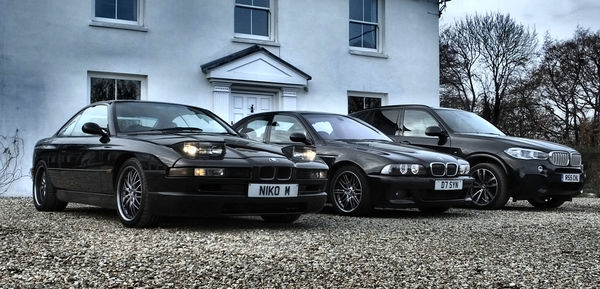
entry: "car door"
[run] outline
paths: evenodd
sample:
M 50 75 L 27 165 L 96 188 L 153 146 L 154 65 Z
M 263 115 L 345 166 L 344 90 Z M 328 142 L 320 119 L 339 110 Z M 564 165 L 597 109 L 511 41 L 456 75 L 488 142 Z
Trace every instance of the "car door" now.
M 398 130 L 394 136 L 389 135 L 395 141 L 404 144 L 414 145 L 428 148 L 442 152 L 456 155 L 458 152 L 457 148 L 452 148 L 452 141 L 450 136 L 439 137 L 426 135 L 425 132 L 428 127 L 435 126 L 439 127 L 446 131 L 444 127 L 436 117 L 427 110 L 416 108 L 406 108 L 399 111 Z
M 102 127 L 108 129 L 108 109 L 107 105 L 97 105 L 89 107 L 82 111 L 73 126 L 63 133 L 60 137 L 59 153 L 58 154 L 59 170 L 58 185 L 65 190 L 78 192 L 97 193 L 110 193 L 111 189 L 112 175 L 112 169 L 109 165 L 107 145 L 102 143 L 99 136 L 87 134 L 82 131 L 83 124 L 90 122 L 96 123 Z

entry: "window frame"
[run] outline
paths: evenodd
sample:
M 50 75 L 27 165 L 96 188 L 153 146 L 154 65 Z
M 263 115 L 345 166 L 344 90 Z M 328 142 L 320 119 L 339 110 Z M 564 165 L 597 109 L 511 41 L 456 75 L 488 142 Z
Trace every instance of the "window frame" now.
M 73 131 L 72 130 L 69 134 L 65 134 L 65 131 L 72 123 L 77 124 L 81 118 L 84 112 L 90 109 L 97 107 L 105 107 L 107 115 L 106 114 L 107 120 L 107 127 L 102 128 L 106 129 L 108 134 L 111 135 L 110 130 L 111 117 L 110 116 L 110 107 L 105 104 L 97 104 L 95 105 L 90 105 L 85 107 L 79 111 L 74 115 L 66 122 L 61 127 L 55 134 L 55 137 L 75 138 L 76 137 L 92 137 L 96 136 L 91 134 L 77 135 L 72 135 Z
M 348 13 L 348 26 L 347 33 L 348 31 L 347 43 L 349 50 L 351 54 L 380 57 L 387 58 L 387 56 L 383 54 L 384 52 L 384 43 L 385 29 L 384 25 L 385 6 L 385 0 L 375 0 L 377 4 L 377 22 L 370 22 L 359 20 L 354 20 L 350 18 L 350 13 Z M 376 37 L 375 48 L 368 48 L 355 46 L 351 46 L 349 41 L 350 33 L 350 23 L 372 25 L 376 25 Z M 348 8 L 350 8 L 350 1 L 348 1 Z M 363 11 L 364 9 L 364 1 L 363 3 Z
M 422 112 L 429 116 L 434 120 L 436 121 L 439 127 L 443 127 L 443 126 L 438 118 L 432 113 L 426 110 L 418 108 L 404 108 L 401 113 L 399 117 L 398 125 L 401 130 L 401 132 L 400 136 L 409 138 L 430 139 L 435 139 L 439 138 L 437 136 L 417 135 L 406 135 L 405 132 L 406 132 L 405 121 L 406 112 L 409 111 L 415 111 Z
M 118 73 L 98 72 L 92 71 L 88 71 L 87 80 L 87 103 L 89 104 L 93 103 L 91 101 L 92 94 L 91 90 L 92 78 L 101 78 L 119 80 L 131 80 L 140 81 L 140 98 L 136 100 L 147 100 L 147 76 L 145 75 L 124 74 Z M 117 100 L 116 95 L 116 85 L 115 87 L 115 98 L 111 100 Z
M 239 4 L 234 0 L 233 7 L 233 26 L 234 40 L 250 41 L 253 43 L 257 43 L 264 44 L 264 42 L 277 42 L 276 34 L 277 30 L 277 0 L 269 0 L 269 5 L 270 5 L 268 9 L 264 7 L 260 6 L 256 6 L 244 4 Z M 241 33 L 235 32 L 235 11 L 236 7 L 239 7 L 251 9 L 263 10 L 267 11 L 268 15 L 268 36 L 264 36 L 251 34 Z
M 381 100 L 381 104 L 380 107 L 387 105 L 387 94 L 385 93 L 360 92 L 355 91 L 348 91 L 347 96 L 347 114 L 354 113 L 349 111 L 350 107 L 348 102 L 349 102 L 350 97 L 359 97 L 364 99 L 369 98 L 377 98 Z M 354 112 L 356 112 L 364 110 L 369 108 L 365 108 L 365 102 L 363 99 L 363 108 L 360 110 Z
M 144 14 L 145 0 L 137 0 L 137 21 L 125 20 L 115 18 L 97 17 L 96 14 L 96 0 L 91 0 L 91 25 L 96 26 L 104 26 L 116 28 L 138 27 L 140 28 L 144 26 Z

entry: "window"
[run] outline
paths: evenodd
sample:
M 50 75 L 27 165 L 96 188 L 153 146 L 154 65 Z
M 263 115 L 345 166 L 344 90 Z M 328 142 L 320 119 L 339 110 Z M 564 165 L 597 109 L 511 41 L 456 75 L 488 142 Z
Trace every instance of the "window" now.
M 266 40 L 273 40 L 273 21 L 272 4 L 270 0 L 236 0 L 234 14 L 234 31 L 237 36 Z
M 381 42 L 380 37 L 381 39 L 380 9 L 379 0 L 349 0 L 349 43 L 350 47 L 371 50 L 376 50 L 380 51 Z
M 382 104 L 382 98 L 380 97 L 355 96 L 349 96 L 348 99 L 348 114 L 358 111 L 370 108 L 380 107 Z
M 433 116 L 426 112 L 421 110 L 405 110 L 404 114 L 403 127 L 403 136 L 420 137 L 430 137 L 425 134 L 426 128 L 432 126 L 440 126 Z
M 291 116 L 281 115 L 276 115 L 273 121 L 269 139 L 270 143 L 292 143 L 289 136 L 293 133 L 301 133 L 307 136 L 306 130 L 297 118 Z
M 90 103 L 101 101 L 114 100 L 140 100 L 145 92 L 145 77 L 137 76 L 116 75 L 95 73 L 89 73 L 90 93 Z
M 93 0 L 93 12 L 94 20 L 98 21 L 118 23 L 123 24 L 142 25 L 141 13 L 143 0 Z
M 397 124 L 399 116 L 400 111 L 397 109 L 387 109 L 385 110 L 376 110 L 372 111 L 372 125 L 387 135 L 399 135 L 401 132 Z
M 106 105 L 97 105 L 88 108 L 74 117 L 59 131 L 58 135 L 63 136 L 91 136 L 82 131 L 82 127 L 85 123 L 89 122 L 93 122 L 97 124 L 103 128 L 108 129 L 108 111 Z
M 255 118 L 250 120 L 244 124 L 237 129 L 242 133 L 247 135 L 249 139 L 250 139 L 262 142 L 264 140 L 264 136 L 269 121 L 267 116 L 260 118 Z
M 346 116 L 337 115 L 333 116 L 328 114 L 308 113 L 310 114 L 304 114 L 304 118 L 308 121 L 311 126 L 316 130 L 320 137 L 326 140 L 333 140 L 340 139 L 353 140 L 358 139 L 362 140 L 366 139 L 391 141 L 388 137 L 382 134 L 381 132 L 354 119 Z

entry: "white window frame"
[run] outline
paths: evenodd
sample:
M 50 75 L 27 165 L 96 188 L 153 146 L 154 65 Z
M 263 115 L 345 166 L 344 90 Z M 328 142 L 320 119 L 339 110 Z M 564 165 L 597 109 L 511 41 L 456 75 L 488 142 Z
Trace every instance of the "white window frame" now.
M 91 103 L 91 78 L 100 78 L 120 80 L 133 80 L 140 81 L 140 96 L 139 100 L 147 100 L 147 76 L 145 75 L 128 74 L 120 73 L 104 72 L 92 71 L 88 71 L 87 80 L 87 103 Z M 114 100 L 116 100 L 116 88 L 115 91 L 115 96 Z
M 121 28 L 127 28 L 127 26 L 140 27 L 144 27 L 144 8 L 145 0 L 137 0 L 137 21 L 121 20 L 122 19 L 100 17 L 96 17 L 95 8 L 95 4 L 96 0 L 92 0 L 91 3 L 92 16 L 91 25 L 98 26 L 102 26 L 103 23 L 108 24 L 107 26 L 118 28 L 120 24 Z
M 384 41 L 385 29 L 384 25 L 385 5 L 385 0 L 377 0 L 377 22 L 367 22 L 356 20 L 350 19 L 350 15 L 348 13 L 348 27 L 347 31 L 349 32 L 350 23 L 376 25 L 376 48 L 367 48 L 361 47 L 351 46 L 349 42 L 349 34 L 347 38 L 348 42 L 347 43 L 351 54 L 365 55 L 370 56 L 379 56 L 372 53 L 380 54 L 384 54 Z M 378 55 L 382 57 L 388 57 L 385 55 Z M 350 5 L 350 1 L 348 1 L 348 5 Z
M 256 43 L 269 42 L 276 42 L 277 40 L 276 36 L 277 28 L 276 30 L 277 24 L 277 0 L 270 0 L 270 6 L 268 9 L 264 7 L 260 6 L 247 5 L 243 4 L 239 4 L 234 0 L 234 15 L 233 19 L 234 23 L 234 39 L 244 39 L 256 41 Z M 235 7 L 241 7 L 253 9 L 257 9 L 264 10 L 268 11 L 269 26 L 268 29 L 268 36 L 252 35 L 254 34 L 236 33 L 235 30 Z
M 381 99 L 381 106 L 383 106 L 387 105 L 388 95 L 387 93 L 375 92 L 354 91 L 348 91 L 347 93 L 346 104 L 348 104 L 349 97 L 353 97 L 372 98 L 377 98 Z M 346 111 L 348 112 L 349 110 L 349 106 L 347 105 Z M 365 109 L 364 107 L 363 105 L 363 109 Z

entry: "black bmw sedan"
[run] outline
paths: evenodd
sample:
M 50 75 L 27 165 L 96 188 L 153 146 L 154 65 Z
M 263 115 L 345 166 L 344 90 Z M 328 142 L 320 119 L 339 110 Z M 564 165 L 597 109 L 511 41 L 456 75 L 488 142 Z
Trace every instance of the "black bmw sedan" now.
M 581 155 L 572 148 L 552 142 L 508 136 L 487 121 L 473 113 L 460 110 L 443 108 L 434 108 L 422 105 L 400 105 L 375 108 L 351 114 L 369 123 L 381 130 L 397 142 L 419 146 L 462 157 L 468 160 L 472 166 L 471 173 L 475 179 L 472 200 L 476 207 L 486 209 L 501 209 L 511 197 L 515 200 L 526 200 L 535 207 L 544 208 L 555 208 L 579 194 L 583 188 L 584 174 Z
M 330 176 L 327 191 L 334 209 L 341 215 L 365 215 L 374 207 L 402 208 L 415 207 L 426 213 L 440 213 L 446 211 L 450 206 L 469 204 L 472 179 L 469 175 L 469 166 L 468 162 L 454 156 L 397 144 L 378 130 L 355 118 L 335 114 L 312 112 L 270 112 L 251 115 L 234 124 L 234 128 L 251 139 L 284 146 L 292 144 L 290 140 L 303 140 L 316 147 L 318 156 L 328 164 Z
M 209 111 L 195 107 L 166 103 L 135 101 L 111 101 L 92 104 L 82 109 L 51 137 L 39 141 L 35 146 L 32 172 L 34 206 L 41 211 L 61 211 L 71 202 L 83 203 L 116 209 L 121 222 L 128 227 L 149 227 L 157 224 L 159 215 L 260 215 L 266 221 L 293 222 L 303 213 L 320 211 L 326 200 L 327 165 L 315 159 L 314 147 L 305 146 L 277 147 L 243 138 L 222 120 Z

